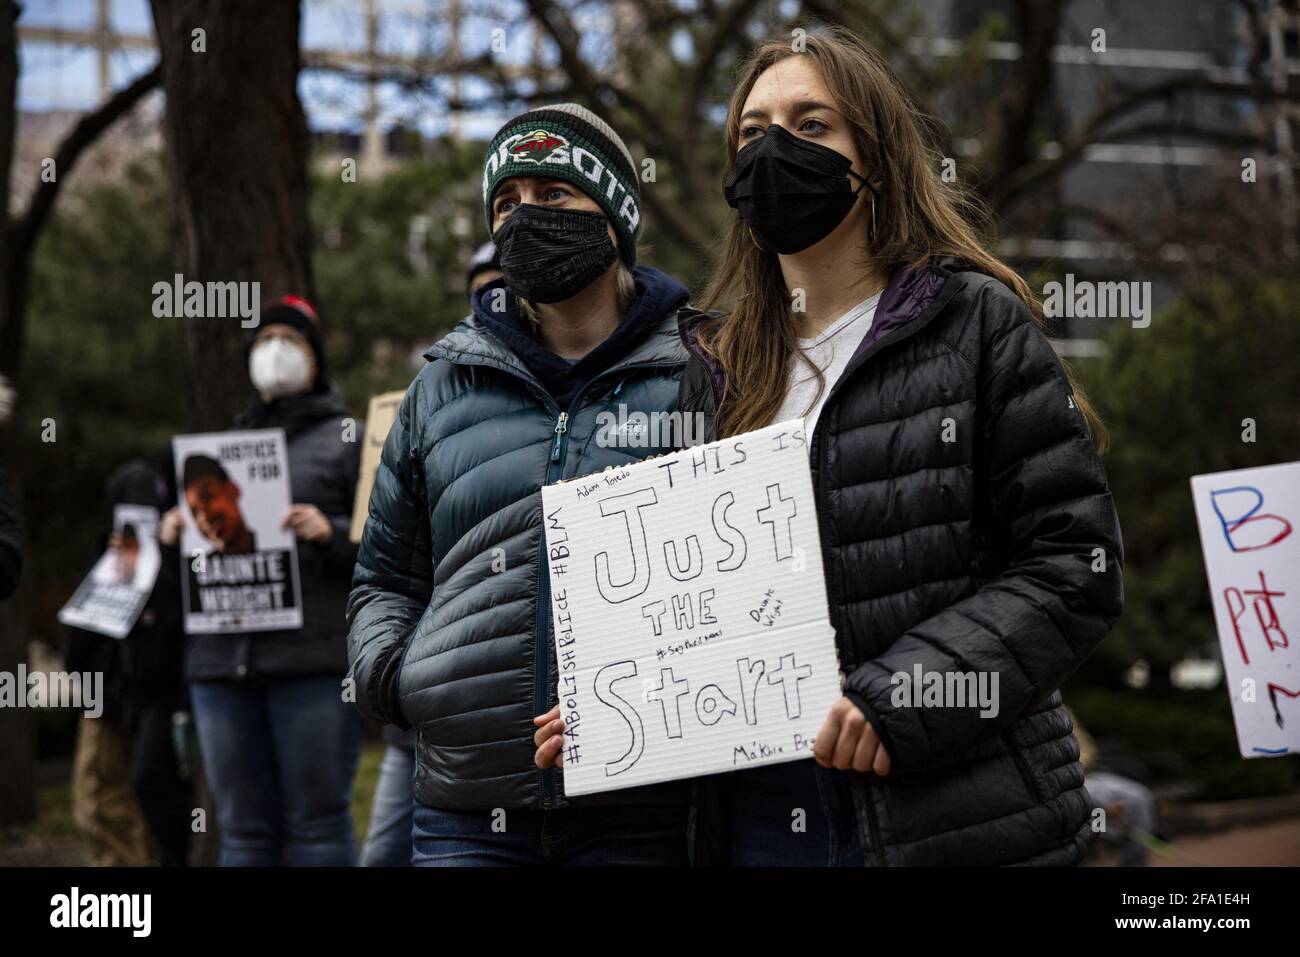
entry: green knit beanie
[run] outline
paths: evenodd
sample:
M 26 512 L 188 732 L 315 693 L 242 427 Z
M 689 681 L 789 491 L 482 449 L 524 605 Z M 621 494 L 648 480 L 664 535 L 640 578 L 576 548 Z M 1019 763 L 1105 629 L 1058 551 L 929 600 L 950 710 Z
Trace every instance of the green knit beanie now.
M 637 239 L 641 222 L 639 183 L 632 156 L 620 137 L 600 118 L 579 104 L 567 103 L 542 107 L 521 114 L 508 121 L 495 135 L 485 156 L 483 184 L 483 199 L 489 234 L 492 229 L 492 198 L 499 184 L 509 177 L 536 176 L 566 181 L 578 187 L 600 206 L 614 228 L 619 241 L 620 254 L 630 268 L 635 264 Z

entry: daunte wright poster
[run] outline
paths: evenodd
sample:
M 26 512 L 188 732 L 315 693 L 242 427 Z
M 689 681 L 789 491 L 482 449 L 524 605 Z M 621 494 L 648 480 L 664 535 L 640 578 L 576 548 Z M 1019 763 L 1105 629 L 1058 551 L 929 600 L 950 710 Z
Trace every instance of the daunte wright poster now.
M 150 506 L 118 505 L 114 509 L 113 534 L 108 548 L 57 616 L 61 623 L 121 639 L 128 635 L 152 592 L 160 566 L 161 557 L 157 539 L 159 519 L 158 511 Z
M 840 692 L 837 652 L 829 618 L 808 454 L 801 419 L 543 488 L 544 525 L 559 678 L 559 707 L 566 724 L 563 770 L 565 793 L 575 795 L 811 757 L 813 739 Z
M 186 520 L 181 539 L 185 632 L 193 634 L 228 633 L 301 628 L 302 616 L 296 545 L 293 533 L 281 526 L 291 506 L 285 436 L 281 429 L 183 435 L 172 440 L 181 506 Z

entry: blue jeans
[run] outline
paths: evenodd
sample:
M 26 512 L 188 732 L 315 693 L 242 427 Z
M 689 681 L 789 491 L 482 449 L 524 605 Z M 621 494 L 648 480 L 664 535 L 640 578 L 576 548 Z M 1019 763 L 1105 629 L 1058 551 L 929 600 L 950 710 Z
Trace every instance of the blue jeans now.
M 413 805 L 412 782 L 414 770 L 414 754 L 402 747 L 388 743 L 382 760 L 372 806 L 371 816 L 361 858 L 362 867 L 403 867 L 412 865 Z
M 850 782 L 854 772 L 825 769 L 809 758 L 731 773 L 720 777 L 729 836 L 729 863 L 733 866 L 864 866 L 865 859 L 853 809 Z
M 466 812 L 438 810 L 416 802 L 413 821 L 414 866 L 621 866 L 664 867 L 685 866 L 689 863 L 687 844 L 689 806 L 569 807 L 551 810 L 498 809 Z
M 351 792 L 365 726 L 353 705 L 342 700 L 340 683 L 335 677 L 305 678 L 273 678 L 255 682 L 212 681 L 194 682 L 191 687 L 192 705 L 205 771 L 216 804 L 221 834 L 219 862 L 222 866 L 354 866 L 357 860 L 351 810 Z

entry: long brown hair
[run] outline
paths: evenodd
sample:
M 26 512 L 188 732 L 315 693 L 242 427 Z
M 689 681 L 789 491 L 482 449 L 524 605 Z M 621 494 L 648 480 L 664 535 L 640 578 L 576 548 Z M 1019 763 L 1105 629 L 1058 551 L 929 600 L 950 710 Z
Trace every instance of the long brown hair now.
M 1029 308 L 1037 325 L 1044 326 L 1040 304 L 1023 278 L 989 251 L 972 224 L 986 219 L 983 205 L 966 189 L 941 181 L 941 157 L 930 141 L 933 122 L 918 109 L 884 59 L 856 35 L 837 26 L 807 32 L 798 51 L 789 39 L 771 39 L 757 48 L 746 63 L 730 104 L 725 129 L 727 174 L 734 168 L 743 107 L 758 77 L 772 65 L 791 56 L 806 55 L 814 61 L 839 110 L 851 127 L 855 146 L 878 193 L 869 236 L 871 254 L 884 273 L 942 256 L 953 256 L 1006 284 Z M 759 249 L 739 216 L 733 220 L 723 257 L 704 296 L 704 309 L 729 302 L 726 319 L 701 337 L 701 345 L 722 364 L 727 382 L 717 420 L 719 438 L 767 426 L 779 410 L 787 390 L 788 363 L 800 350 L 790 310 L 790 300 L 776 254 Z M 1075 402 L 1098 449 L 1106 449 L 1105 429 L 1067 364 L 1062 360 Z M 819 394 L 826 381 L 818 370 Z

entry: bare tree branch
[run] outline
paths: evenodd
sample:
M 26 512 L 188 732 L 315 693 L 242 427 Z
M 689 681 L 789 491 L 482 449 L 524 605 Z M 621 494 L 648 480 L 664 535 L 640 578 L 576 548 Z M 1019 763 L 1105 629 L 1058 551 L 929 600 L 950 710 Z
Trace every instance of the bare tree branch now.
M 142 98 L 159 85 L 161 73 L 160 65 L 156 66 L 116 93 L 96 110 L 83 116 L 61 142 L 53 157 L 56 175 L 53 179 L 40 181 L 24 213 L 6 226 L 8 231 L 5 267 L 9 274 L 0 334 L 0 373 L 14 378 L 20 368 L 26 321 L 26 305 L 31 256 L 37 240 L 53 209 L 61 188 L 79 159 L 107 128 L 132 109 Z
M 159 86 L 162 68 L 158 64 L 116 93 L 96 110 L 82 117 L 59 145 L 53 157 L 57 176 L 47 181 L 42 180 L 34 192 L 25 213 L 14 223 L 11 254 L 18 262 L 25 262 L 40 231 L 48 219 L 62 185 L 80 157 L 106 129 L 127 113 L 149 93 Z
M 650 106 L 630 92 L 597 76 L 582 59 L 578 50 L 578 33 L 565 12 L 549 0 L 527 0 L 530 10 L 556 45 L 560 55 L 562 69 L 591 100 L 599 103 L 603 98 L 602 94 L 609 94 L 643 125 L 650 137 L 661 144 L 658 149 L 675 152 L 674 140 L 658 115 Z
M 576 88 L 594 102 L 601 102 L 603 93 L 611 95 L 636 123 L 641 141 L 653 144 L 653 151 L 665 157 L 680 175 L 676 181 L 682 189 L 678 203 L 671 204 L 649 191 L 643 192 L 643 199 L 675 241 L 690 247 L 701 248 L 707 244 L 709 233 L 706 225 L 688 215 L 700 193 L 703 176 L 693 150 L 686 149 L 681 137 L 673 134 L 665 125 L 659 113 L 630 91 L 596 75 L 579 56 L 577 31 L 565 12 L 549 0 L 528 0 L 528 5 L 534 16 L 557 46 L 563 71 L 571 78 Z
M 1122 131 L 1106 131 L 1108 127 L 1119 119 L 1150 103 L 1169 98 L 1179 93 L 1199 91 L 1239 97 L 1247 93 L 1259 101 L 1279 99 L 1294 100 L 1292 96 L 1281 96 L 1268 89 L 1217 80 L 1202 74 L 1188 74 L 1147 86 L 1130 90 L 1117 100 L 1102 106 L 1084 123 L 1054 158 L 1029 162 L 1004 178 L 997 188 L 988 190 L 987 199 L 993 208 L 1002 212 L 1029 189 L 1060 174 L 1077 160 L 1087 146 L 1121 135 L 1133 136 L 1150 127 L 1144 126 Z M 1189 126 L 1173 127 L 1166 121 L 1153 127 L 1165 133 L 1176 128 L 1193 137 L 1221 138 L 1231 134 L 1217 133 Z
M 722 12 L 722 16 L 715 21 L 705 43 L 699 51 L 690 79 L 685 88 L 679 114 L 683 117 L 687 142 L 693 147 L 698 142 L 698 119 L 706 88 L 713 74 L 716 62 L 728 43 L 738 38 L 746 39 L 741 27 L 764 0 L 736 0 Z
M 998 132 L 995 138 L 993 163 L 986 188 L 993 194 L 1001 193 L 1002 184 L 1030 161 L 1034 128 L 1045 104 L 1049 101 L 1053 87 L 1054 65 L 1052 53 L 1060 29 L 1064 0 L 1017 0 L 1015 20 L 1022 55 L 1015 63 L 994 108 Z

